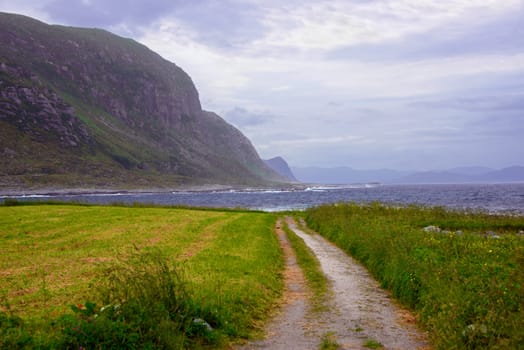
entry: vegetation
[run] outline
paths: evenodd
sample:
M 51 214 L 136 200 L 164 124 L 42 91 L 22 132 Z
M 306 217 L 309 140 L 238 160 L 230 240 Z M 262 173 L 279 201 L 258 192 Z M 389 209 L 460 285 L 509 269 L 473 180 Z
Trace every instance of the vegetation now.
M 433 344 L 439 349 L 521 349 L 524 342 L 524 238 L 518 232 L 524 229 L 524 217 L 501 216 L 478 212 L 466 212 L 450 211 L 442 208 L 406 207 L 394 207 L 375 203 L 367 205 L 347 204 L 329 205 L 308 209 L 305 215 L 308 225 L 332 241 L 364 264 L 376 278 L 402 302 L 418 312 L 421 323 L 428 329 Z M 425 229 L 432 225 L 442 229 Z
M 365 347 L 372 349 L 382 349 L 383 347 L 383 345 L 379 342 L 376 341 L 372 339 L 368 339 L 364 344 L 364 348 Z
M 159 348 L 173 349 L 188 348 L 224 347 L 231 341 L 260 334 L 262 324 L 281 293 L 283 264 L 278 242 L 273 233 L 275 218 L 272 214 L 236 211 L 65 205 L 0 206 L 0 349 L 27 348 Z
M 295 252 L 297 258 L 297 262 L 302 270 L 313 293 L 312 303 L 313 311 L 324 311 L 327 307 L 326 303 L 329 289 L 328 286 L 328 280 L 322 271 L 318 260 L 311 250 L 300 237 L 299 237 L 285 224 L 284 229 L 293 249 Z
M 70 205 L 57 203 L 24 205 L 9 200 L 0 210 L 0 349 L 35 348 L 225 348 L 232 341 L 258 336 L 282 289 L 282 254 L 273 232 L 276 216 L 266 213 L 230 210 L 201 210 L 182 208 Z M 524 342 L 524 240 L 524 217 L 411 206 L 396 207 L 373 203 L 368 205 L 347 204 L 327 205 L 309 209 L 304 214 L 307 224 L 361 261 L 388 290 L 403 303 L 415 310 L 437 349 L 521 349 Z M 303 241 L 288 228 L 284 227 L 314 295 L 316 311 L 322 307 L 328 291 L 327 282 L 320 270 L 319 264 Z M 334 334 L 327 333 L 321 338 L 320 349 L 338 348 Z M 380 348 L 381 344 L 369 338 L 365 347 Z
M 332 332 L 327 332 L 323 334 L 319 348 L 321 350 L 336 350 L 340 348 L 340 346 L 336 341 L 336 335 Z

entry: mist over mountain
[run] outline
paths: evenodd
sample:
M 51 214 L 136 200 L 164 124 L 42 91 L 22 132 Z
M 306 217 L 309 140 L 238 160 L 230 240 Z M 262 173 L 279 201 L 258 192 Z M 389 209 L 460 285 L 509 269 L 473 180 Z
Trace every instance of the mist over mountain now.
M 252 185 L 286 181 L 262 161 L 249 140 L 239 131 L 214 113 L 202 110 L 198 93 L 190 77 L 180 68 L 134 40 L 123 38 L 102 30 L 49 25 L 24 16 L 0 13 L 0 188 L 34 188 L 50 186 L 90 187 L 140 187 L 145 188 L 202 184 L 247 184 Z
M 462 183 L 487 183 L 524 182 L 524 167 L 520 166 L 515 166 L 504 168 L 499 170 L 485 167 L 461 167 L 440 171 L 410 172 L 387 169 L 369 170 L 358 170 L 347 167 L 321 168 L 315 167 L 292 167 L 292 171 L 300 181 L 308 183 L 335 184 L 362 183 L 378 182 L 386 184 L 439 184 Z
M 359 170 L 348 167 L 335 167 L 331 168 L 321 167 L 292 167 L 292 170 L 298 180 L 307 183 L 336 184 L 361 183 L 377 182 L 386 183 L 393 181 L 393 180 L 409 174 L 409 172 L 398 171 L 389 169 L 367 170 Z

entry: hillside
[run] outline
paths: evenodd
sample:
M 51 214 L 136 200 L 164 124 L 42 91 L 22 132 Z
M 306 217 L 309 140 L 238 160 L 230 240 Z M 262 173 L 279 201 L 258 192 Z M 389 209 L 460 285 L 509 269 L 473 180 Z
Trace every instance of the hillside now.
M 298 181 L 294 175 L 288 164 L 282 157 L 278 156 L 270 159 L 264 160 L 265 163 L 275 171 L 279 174 L 285 177 L 290 181 L 294 182 L 298 182 Z
M 182 69 L 135 41 L 120 37 L 103 30 L 48 25 L 24 16 L 0 13 L 0 188 L 86 187 L 109 188 L 115 187 L 134 188 L 171 187 L 183 185 L 210 184 L 252 185 L 286 181 L 263 163 L 249 140 L 238 130 L 213 113 L 202 110 L 197 91 L 190 77 Z

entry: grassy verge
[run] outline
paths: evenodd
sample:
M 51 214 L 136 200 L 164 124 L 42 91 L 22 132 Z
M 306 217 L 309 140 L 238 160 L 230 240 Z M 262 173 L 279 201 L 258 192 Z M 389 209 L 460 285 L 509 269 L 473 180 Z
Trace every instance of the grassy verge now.
M 223 347 L 229 342 L 259 334 L 261 325 L 281 293 L 283 262 L 278 242 L 273 233 L 275 218 L 272 214 L 234 211 L 63 205 L 9 206 L 0 207 L 0 348 L 64 348 L 106 343 L 117 347 L 154 347 L 175 348 Z
M 312 311 L 316 312 L 320 311 L 324 311 L 328 308 L 326 304 L 328 291 L 329 291 L 327 278 L 322 272 L 319 261 L 302 239 L 298 236 L 285 224 L 283 227 L 289 241 L 297 257 L 297 262 L 305 275 L 307 282 L 313 293 L 312 304 Z
M 309 226 L 334 242 L 365 265 L 386 288 L 392 291 L 395 297 L 418 312 L 421 322 L 429 331 L 433 344 L 439 349 L 521 349 L 524 343 L 524 239 L 518 232 L 524 229 L 524 217 L 497 216 L 483 213 L 448 211 L 442 208 L 402 207 L 393 207 L 376 204 L 365 205 L 347 204 L 338 204 L 308 209 L 305 217 Z M 427 232 L 423 229 L 431 224 L 442 229 Z

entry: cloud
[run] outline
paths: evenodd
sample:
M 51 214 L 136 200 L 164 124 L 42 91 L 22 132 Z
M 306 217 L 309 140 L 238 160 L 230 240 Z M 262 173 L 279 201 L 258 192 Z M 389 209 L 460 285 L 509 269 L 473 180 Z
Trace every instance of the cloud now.
M 184 6 L 185 1 L 178 0 L 152 0 L 148 1 L 134 0 L 119 0 L 115 1 L 97 0 L 48 0 L 41 8 L 48 13 L 51 18 L 58 22 L 77 26 L 96 27 L 102 27 L 106 28 L 120 25 L 125 22 L 130 29 L 136 26 L 148 24 L 156 19 L 161 17 L 178 7 Z
M 247 127 L 257 126 L 265 124 L 271 121 L 275 118 L 273 115 L 268 114 L 264 114 L 252 113 L 243 108 L 235 107 L 234 109 L 227 111 L 223 113 L 223 117 L 229 122 L 237 126 L 242 128 Z
M 4 12 L 21 14 L 32 17 L 38 19 L 42 21 L 48 22 L 52 20 L 47 12 L 42 9 L 43 5 L 45 5 L 47 1 L 43 0 L 42 2 L 35 3 L 35 0 L 19 0 L 15 1 L 9 0 L 0 0 L 0 11 Z
M 330 145 L 343 144 L 361 143 L 364 141 L 363 137 L 346 135 L 344 136 L 338 136 L 316 137 L 309 137 L 297 139 L 277 140 L 271 142 L 272 145 L 301 147 L 306 146 Z M 370 142 L 368 141 L 363 143 Z
M 427 31 L 415 32 L 398 39 L 378 43 L 370 42 L 365 42 L 355 45 L 347 45 L 338 47 L 326 53 L 326 59 L 371 61 L 375 62 L 408 61 L 468 55 L 515 54 L 523 51 L 524 45 L 524 28 L 521 21 L 524 16 L 524 5 L 499 16 L 491 16 L 474 20 L 464 23 L 462 21 L 444 26 L 440 26 Z
M 498 167 L 521 162 L 515 150 L 524 147 L 523 131 L 524 87 L 524 5 L 521 0 L 290 0 L 194 0 L 111 1 L 93 0 L 19 0 L 15 2 L 0 0 L 0 9 L 38 15 L 41 19 L 75 26 L 102 27 L 136 39 L 184 69 L 193 78 L 205 109 L 217 111 L 246 134 L 265 158 L 282 155 L 293 165 L 349 165 L 355 167 L 401 167 L 422 168 L 430 161 L 428 168 L 451 167 L 467 163 Z
M 487 20 L 492 16 L 517 8 L 521 2 L 517 0 L 511 0 L 501 3 L 495 0 L 478 0 L 458 1 L 454 0 L 438 1 L 402 0 L 386 1 L 306 1 L 305 4 L 273 7 L 266 12 L 263 21 L 270 30 L 269 34 L 261 40 L 260 44 L 279 48 L 292 47 L 304 50 L 322 49 L 328 50 L 361 44 L 375 44 L 402 39 L 407 36 L 440 28 L 467 20 Z
M 524 92 L 516 92 L 518 93 L 513 93 L 498 95 L 494 95 L 467 97 L 456 97 L 442 100 L 418 101 L 411 104 L 416 108 L 450 109 L 472 112 L 482 112 L 486 113 L 491 112 L 497 112 L 506 114 L 514 112 L 522 114 L 524 111 Z M 524 122 L 524 114 L 522 118 Z
M 230 0 L 224 0 L 216 1 L 210 0 L 208 1 L 201 1 L 198 6 L 186 6 L 173 11 L 173 16 L 177 21 L 181 23 L 193 33 L 193 40 L 210 46 L 219 50 L 236 50 L 240 51 L 252 41 L 265 34 L 265 26 L 260 22 L 258 17 L 259 9 L 252 4 Z
M 258 8 L 250 4 L 232 0 L 197 0 L 189 2 L 184 0 L 118 0 L 114 1 L 98 0 L 47 0 L 40 6 L 54 22 L 79 26 L 94 27 L 101 27 L 119 32 L 125 35 L 139 35 L 141 30 L 151 26 L 160 21 L 173 21 L 184 27 L 194 41 L 222 50 L 239 49 L 246 43 L 262 35 L 265 29 L 261 23 L 257 21 Z

